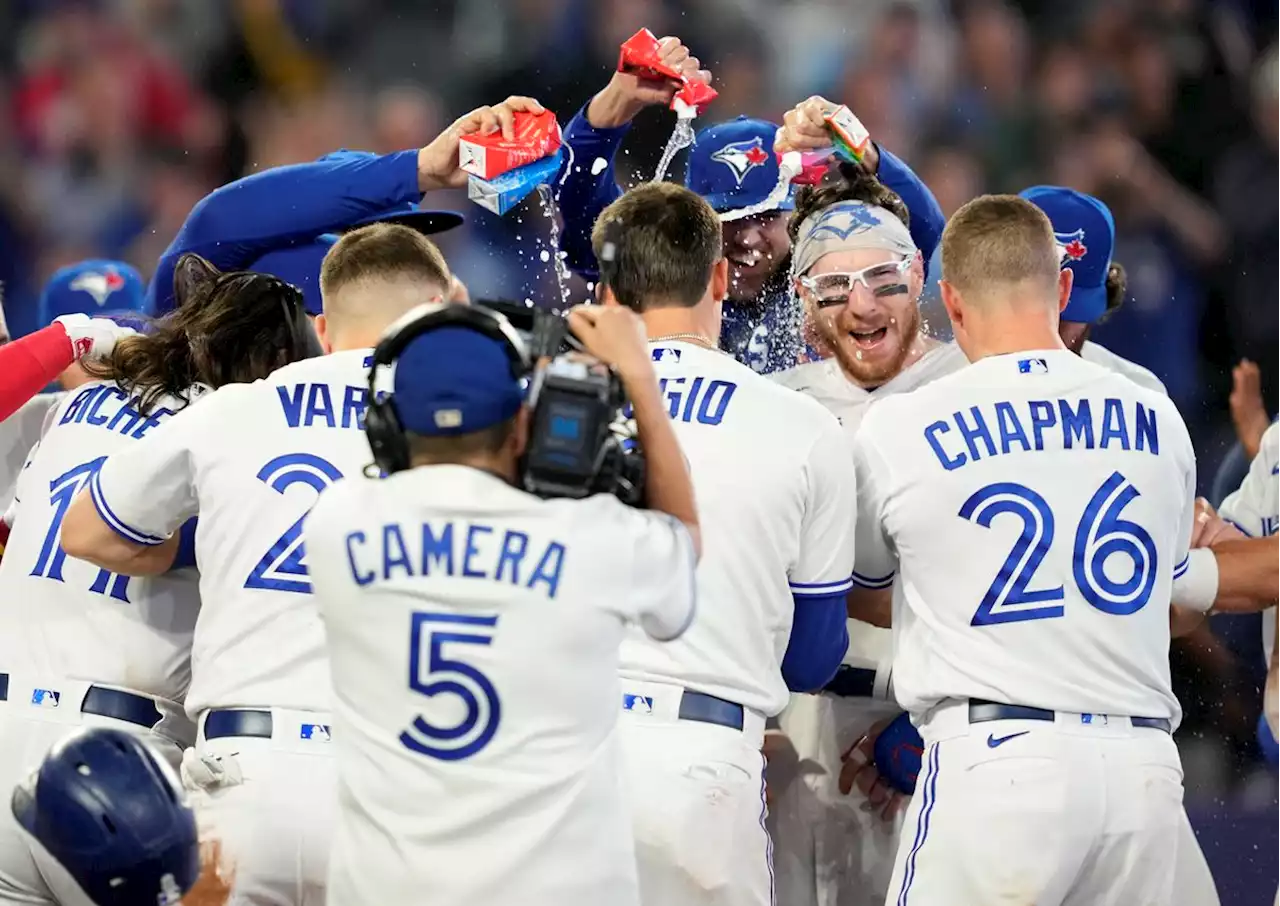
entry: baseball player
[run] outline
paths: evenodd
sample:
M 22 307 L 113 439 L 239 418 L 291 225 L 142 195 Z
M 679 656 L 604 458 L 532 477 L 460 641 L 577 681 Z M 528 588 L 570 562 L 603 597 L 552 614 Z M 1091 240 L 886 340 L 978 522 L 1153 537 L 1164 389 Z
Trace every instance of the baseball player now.
M 75 364 L 82 355 L 106 355 L 124 330 L 101 323 L 105 320 L 135 314 L 141 310 L 145 285 L 137 270 L 121 261 L 87 260 L 56 271 L 46 284 L 38 304 L 40 323 L 47 327 L 23 339 L 22 353 L 6 348 L 3 374 L 5 410 L 13 408 L 0 419 L 0 507 L 8 508 L 18 473 L 39 436 L 49 412 L 62 398 L 56 393 L 38 393 L 43 388 L 56 381 L 61 391 L 70 390 L 89 379 Z M 63 325 L 60 332 L 54 323 Z
M 92 483 L 107 456 L 142 445 L 212 386 L 263 378 L 275 367 L 317 351 L 297 291 L 264 274 L 218 274 L 190 255 L 179 270 L 180 307 L 144 334 L 120 340 L 108 361 L 86 363 L 88 383 L 66 394 L 50 414 L 49 425 L 19 477 L 15 502 L 6 518 L 12 530 L 0 568 L 0 784 L 15 782 L 56 740 L 81 724 L 117 727 L 147 737 L 176 768 L 193 731 L 180 715 L 189 679 L 192 635 L 199 607 L 192 545 L 192 525 L 164 544 L 140 550 L 128 566 L 135 578 L 77 560 L 61 531 L 73 499 Z M 0 902 L 52 902 L 39 852 L 29 852 L 6 814 L 0 817 Z
M 892 606 L 895 692 L 925 739 L 924 764 L 899 848 L 887 904 L 982 903 L 1009 899 L 1044 904 L 1171 903 L 1173 876 L 1166 863 L 1181 824 L 1182 772 L 1170 733 L 1181 715 L 1169 678 L 1169 602 L 1174 573 L 1185 563 L 1194 517 L 1195 456 L 1183 421 L 1167 398 L 1069 353 L 1058 336 L 1058 313 L 1071 294 L 1072 271 L 1061 268 L 1050 222 L 1036 206 L 1015 196 L 984 196 L 961 207 L 944 230 L 942 295 L 958 344 L 974 364 L 912 393 L 879 400 L 867 414 L 853 446 L 860 490 L 857 573 L 889 583 L 899 573 L 901 594 Z M 850 610 L 883 621 L 891 596 L 882 589 L 850 596 Z
M 847 645 L 844 596 L 850 585 L 854 496 L 849 449 L 834 418 L 817 404 L 779 387 L 717 349 L 719 304 L 728 290 L 728 263 L 722 255 L 720 226 L 711 205 L 690 190 L 668 183 L 649 183 L 627 192 L 603 212 L 593 235 L 605 300 L 640 311 L 668 409 L 691 469 L 708 542 L 698 570 L 699 619 L 681 640 L 661 646 L 633 635 L 622 648 L 623 743 L 633 804 L 641 897 L 644 904 L 768 904 L 773 894 L 768 839 L 765 829 L 760 752 L 765 719 L 780 712 L 791 690 L 819 689 L 834 672 Z
M 315 325 L 327 355 L 292 364 L 251 385 L 222 388 L 197 407 L 105 462 L 93 484 L 93 498 L 74 503 L 63 530 L 69 552 L 74 531 L 77 554 L 119 572 L 149 547 L 163 542 L 187 519 L 199 513 L 196 541 L 203 609 L 193 642 L 192 677 L 185 708 L 199 728 L 195 749 L 184 756 L 184 780 L 204 791 L 195 802 L 236 867 L 235 896 L 248 902 L 323 903 L 336 794 L 329 740 L 330 680 L 321 624 L 314 604 L 301 532 L 303 520 L 320 492 L 342 477 L 357 474 L 369 463 L 369 450 L 363 434 L 365 360 L 385 327 L 417 304 L 442 298 L 450 280 L 441 254 L 424 236 L 406 227 L 377 224 L 345 234 L 325 258 L 321 279 L 325 310 Z M 482 127 L 479 111 L 464 125 L 470 132 Z
M 650 511 L 629 509 L 609 495 L 579 500 L 542 500 L 518 488 L 518 461 L 532 431 L 522 381 L 530 372 L 529 353 L 502 316 L 458 306 L 435 306 L 413 313 L 391 330 L 374 354 L 374 380 L 394 368 L 389 421 L 370 414 L 365 427 L 386 480 L 346 479 L 326 493 L 308 520 L 305 534 L 332 665 L 341 811 L 335 833 L 328 899 L 330 906 L 390 903 L 556 906 L 635 906 L 639 904 L 634 853 L 615 731 L 619 712 L 618 651 L 628 624 L 661 641 L 677 639 L 694 618 L 697 523 L 692 484 L 661 397 L 638 315 L 616 307 L 576 309 L 568 321 L 587 349 L 615 368 L 626 386 L 645 454 Z
M 731 274 L 719 339 L 720 347 L 758 372 L 771 372 L 793 367 L 803 346 L 788 280 L 791 244 L 786 225 L 795 201 L 790 193 L 776 210 L 723 224 L 723 243 Z M 602 210 L 622 193 L 614 172 L 614 160 L 635 116 L 646 107 L 669 104 L 679 85 L 615 71 L 606 87 L 592 98 L 564 129 L 564 140 L 571 152 L 557 185 L 559 207 L 565 221 L 560 242 L 570 268 L 592 281 L 600 271 L 590 243 L 592 228 Z M 779 126 L 766 121 L 740 117 L 699 131 L 689 152 L 685 184 L 722 213 L 763 202 L 777 186 L 779 161 L 771 151 Z M 910 211 L 910 232 L 929 260 L 942 232 L 944 218 L 935 198 L 909 167 L 890 152 L 872 143 L 861 166 L 901 195 Z M 677 37 L 666 37 L 659 43 L 663 62 L 690 77 L 709 82 L 711 76 Z M 831 138 L 821 129 L 821 111 L 836 106 L 814 97 L 805 109 L 818 109 L 817 122 L 822 139 L 829 147 Z
M 62 906 L 135 906 L 155 903 L 161 906 L 176 906 L 195 886 L 200 872 L 201 860 L 195 815 L 175 773 L 160 755 L 131 734 L 110 728 L 80 729 L 54 746 L 33 772 L 13 789 L 11 801 L 3 811 L 10 813 L 35 846 L 45 855 L 43 871 Z

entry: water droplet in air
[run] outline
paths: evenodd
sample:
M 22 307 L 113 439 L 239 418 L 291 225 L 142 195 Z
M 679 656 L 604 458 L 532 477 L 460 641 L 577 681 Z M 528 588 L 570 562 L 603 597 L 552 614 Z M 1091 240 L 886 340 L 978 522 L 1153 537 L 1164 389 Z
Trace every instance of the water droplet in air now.
M 547 262 L 551 259 L 548 250 L 544 249 L 540 251 L 539 257 L 542 262 Z
M 608 160 L 602 157 L 596 157 L 592 164 L 591 171 L 591 176 L 597 176 L 608 167 Z

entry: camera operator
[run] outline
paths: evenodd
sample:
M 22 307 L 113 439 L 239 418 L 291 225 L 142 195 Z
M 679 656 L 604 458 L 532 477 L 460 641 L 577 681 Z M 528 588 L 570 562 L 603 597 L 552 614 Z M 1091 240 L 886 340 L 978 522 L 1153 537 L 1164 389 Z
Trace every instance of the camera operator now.
M 587 483 L 552 500 L 530 494 L 538 451 L 573 439 L 597 463 L 611 440 L 588 396 L 556 393 L 549 375 L 580 370 L 584 387 L 590 364 L 564 359 L 537 362 L 506 318 L 485 309 L 441 303 L 419 307 L 390 327 L 372 356 L 365 427 L 382 479 L 347 478 L 324 494 L 306 522 L 305 539 L 317 599 L 326 628 L 334 689 L 334 735 L 341 800 L 328 889 L 329 906 L 387 903 L 553 906 L 635 906 L 639 903 L 633 845 L 614 734 L 619 708 L 618 651 L 630 623 L 659 641 L 680 636 L 693 619 L 698 532 L 691 480 L 661 399 L 639 315 L 620 308 L 577 308 L 568 323 L 587 351 L 613 367 L 629 397 L 645 458 L 648 511 L 628 507 L 608 493 L 586 497 Z

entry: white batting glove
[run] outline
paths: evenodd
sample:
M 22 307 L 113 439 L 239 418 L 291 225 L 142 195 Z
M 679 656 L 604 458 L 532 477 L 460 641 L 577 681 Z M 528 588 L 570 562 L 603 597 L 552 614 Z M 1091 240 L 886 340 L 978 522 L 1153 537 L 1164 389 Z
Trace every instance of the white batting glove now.
M 236 759 L 232 756 L 217 756 L 209 754 L 199 755 L 193 747 L 184 750 L 180 773 L 184 787 L 190 790 L 208 791 L 219 788 L 237 785 L 243 782 L 242 772 Z
M 77 360 L 90 356 L 100 358 L 110 355 L 117 341 L 122 338 L 136 334 L 133 329 L 124 327 L 109 319 L 103 318 L 92 318 L 83 314 L 71 314 L 57 317 L 53 321 L 62 325 L 70 340 Z

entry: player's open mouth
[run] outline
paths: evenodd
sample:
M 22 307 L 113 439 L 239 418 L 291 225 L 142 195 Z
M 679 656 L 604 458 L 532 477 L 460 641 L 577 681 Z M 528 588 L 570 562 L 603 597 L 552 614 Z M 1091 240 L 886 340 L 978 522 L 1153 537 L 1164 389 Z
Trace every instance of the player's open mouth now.
M 741 270 L 750 270 L 758 266 L 764 258 L 763 254 L 757 250 L 748 250 L 732 256 L 726 256 L 732 265 Z
M 887 327 L 882 327 L 874 330 L 866 331 L 849 331 L 848 334 L 858 348 L 864 350 L 876 347 L 887 336 Z

